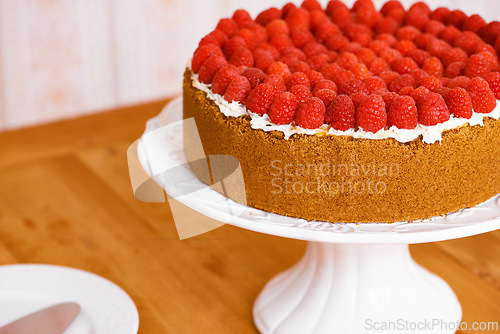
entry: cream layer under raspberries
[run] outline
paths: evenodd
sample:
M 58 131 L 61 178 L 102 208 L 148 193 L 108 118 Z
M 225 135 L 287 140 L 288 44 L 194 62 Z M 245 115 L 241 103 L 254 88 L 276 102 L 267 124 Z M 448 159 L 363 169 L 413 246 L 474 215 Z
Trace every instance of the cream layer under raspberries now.
M 272 123 L 266 113 L 262 116 L 248 111 L 243 104 L 236 102 L 227 102 L 221 95 L 212 93 L 211 85 L 207 85 L 198 81 L 198 74 L 193 73 L 191 78 L 193 86 L 207 93 L 207 96 L 216 103 L 223 114 L 228 117 L 237 117 L 248 114 L 251 118 L 250 124 L 253 129 L 261 129 L 265 131 L 279 131 L 284 133 L 284 138 L 288 139 L 294 134 L 299 134 L 314 135 L 321 134 L 326 135 L 349 136 L 355 138 L 376 139 L 382 139 L 393 138 L 400 142 L 404 143 L 412 141 L 422 135 L 423 142 L 430 144 L 441 141 L 443 132 L 447 130 L 458 128 L 467 124 L 474 126 L 479 125 L 484 127 L 484 118 L 488 117 L 496 120 L 500 119 L 500 101 L 498 101 L 494 110 L 488 114 L 473 112 L 471 119 L 458 118 L 451 115 L 449 120 L 433 126 L 426 126 L 419 123 L 416 128 L 410 130 L 406 129 L 400 129 L 394 126 L 387 129 L 382 129 L 375 133 L 365 131 L 361 129 L 350 129 L 346 131 L 335 130 L 326 124 L 316 129 L 305 129 L 292 123 L 287 125 L 277 125 Z

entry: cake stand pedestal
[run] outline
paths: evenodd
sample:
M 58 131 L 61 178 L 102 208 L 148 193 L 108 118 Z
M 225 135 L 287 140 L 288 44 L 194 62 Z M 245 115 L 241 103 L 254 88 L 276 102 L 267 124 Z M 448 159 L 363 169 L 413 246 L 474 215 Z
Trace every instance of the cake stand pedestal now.
M 306 334 L 310 333 L 349 334 L 385 332 L 390 333 L 453 333 L 458 329 L 462 314 L 460 303 L 446 282 L 415 263 L 409 252 L 409 244 L 455 239 L 500 229 L 500 195 L 480 205 L 441 217 L 415 222 L 401 222 L 390 224 L 351 224 L 308 221 L 269 213 L 234 202 L 199 181 L 189 168 L 183 152 L 182 135 L 183 128 L 181 99 L 177 99 L 168 105 L 160 115 L 148 122 L 146 131 L 139 141 L 137 153 L 140 162 L 149 175 L 175 200 L 204 215 L 221 222 L 262 233 L 308 241 L 307 251 L 302 259 L 296 265 L 272 279 L 264 288 L 255 302 L 253 310 L 255 324 L 262 334 Z

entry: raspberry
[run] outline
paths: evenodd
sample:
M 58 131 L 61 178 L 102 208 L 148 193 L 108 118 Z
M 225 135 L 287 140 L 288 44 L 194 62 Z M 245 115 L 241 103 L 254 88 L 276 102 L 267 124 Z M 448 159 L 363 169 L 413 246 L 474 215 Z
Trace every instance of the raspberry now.
M 400 27 L 402 25 L 406 16 L 406 13 L 404 9 L 392 9 L 387 15 L 388 18 L 392 18 Z
M 435 92 L 441 95 L 446 102 L 446 100 L 448 95 L 451 91 L 451 89 L 447 87 L 443 87 L 439 89 Z
M 460 10 L 453 10 L 447 15 L 446 20 L 446 24 L 455 26 L 459 29 L 461 29 L 463 24 L 467 18 L 467 15 Z
M 496 21 L 492 21 L 483 28 L 481 32 L 481 36 L 484 41 L 489 44 L 492 45 L 494 44 L 500 31 L 500 22 Z
M 333 10 L 329 13 L 331 17 L 331 21 L 336 23 L 340 28 L 344 28 L 352 22 L 352 18 L 351 13 L 347 8 L 338 8 Z
M 415 102 L 417 105 L 421 98 L 422 98 L 429 93 L 429 90 L 425 87 L 421 86 L 416 89 L 415 89 L 411 95 L 411 97 Z
M 422 29 L 429 22 L 430 18 L 429 19 L 429 14 L 426 10 L 422 9 L 419 7 L 413 7 L 407 12 L 405 22 L 408 25 L 413 26 L 419 29 Z
M 381 7 L 380 12 L 382 15 L 387 16 L 387 15 L 391 10 L 395 9 L 399 9 L 404 10 L 404 8 L 400 2 L 396 0 L 391 0 L 387 2 Z
M 355 110 L 357 110 L 367 98 L 368 96 L 366 93 L 362 92 L 358 92 L 349 96 L 351 99 L 353 103 Z
M 428 14 L 429 16 L 431 13 L 431 11 L 427 4 L 424 2 L 420 1 L 415 3 L 410 7 L 409 11 L 410 10 L 421 10 Z
M 295 46 L 299 48 L 303 47 L 308 43 L 315 40 L 315 39 L 310 30 L 301 27 L 293 30 L 291 34 L 292 41 Z
M 322 10 L 322 7 L 320 3 L 316 0 L 304 0 L 301 6 L 303 8 L 311 12 L 315 10 Z
M 479 76 L 483 76 L 490 72 L 491 68 L 490 62 L 483 56 L 478 54 L 474 54 L 467 60 L 465 68 L 465 76 L 471 78 Z
M 380 57 L 386 61 L 390 66 L 396 61 L 402 58 L 402 56 L 398 51 L 394 49 L 389 48 L 384 50 L 380 53 Z
M 233 79 L 239 75 L 238 69 L 233 65 L 227 64 L 218 71 L 215 75 L 213 79 L 212 86 L 212 90 L 215 94 L 224 95 L 227 88 Z
M 277 50 L 278 49 L 269 43 L 265 42 L 260 45 L 259 46 L 256 50 L 258 49 L 266 51 L 270 53 L 273 59 L 277 59 L 280 55 L 280 52 Z
M 314 129 L 318 128 L 324 124 L 326 108 L 322 101 L 318 98 L 312 97 L 307 100 L 299 105 L 297 112 L 295 116 L 295 121 L 297 124 L 299 126 L 306 129 Z
M 379 20 L 381 16 L 379 12 L 377 12 L 375 8 L 374 9 L 373 4 L 369 4 L 371 5 L 363 5 L 359 7 L 356 11 L 356 18 L 357 22 L 365 25 L 371 28 L 372 28 L 376 25 Z
M 356 54 L 364 48 L 358 43 L 354 42 L 350 42 L 343 48 L 338 52 L 341 54 L 347 52 L 351 53 Z
M 247 95 L 251 92 L 251 86 L 249 81 L 246 77 L 242 76 L 236 76 L 230 83 L 227 88 L 224 95 L 224 99 L 230 103 L 234 101 L 242 103 L 246 100 Z
M 490 88 L 494 94 L 496 99 L 500 101 L 500 73 L 496 72 L 491 72 L 485 76 L 485 79 L 488 83 Z
M 419 100 L 418 105 L 418 120 L 420 124 L 428 126 L 432 126 L 446 121 L 450 118 L 450 114 L 446 104 L 442 96 L 436 93 L 430 92 Z
M 326 111 L 325 118 L 325 122 L 330 124 L 333 129 L 341 131 L 346 131 L 355 127 L 355 111 L 354 106 L 352 100 L 348 96 L 344 95 L 339 95 L 328 107 Z
M 444 7 L 438 7 L 440 8 L 436 8 L 430 15 L 431 20 L 435 20 L 443 22 L 446 18 L 450 11 L 448 8 Z
M 438 38 L 433 38 L 427 45 L 427 51 L 428 51 L 434 56 L 439 57 L 441 58 L 451 47 L 448 43 L 442 40 L 436 39 Z
M 462 76 L 458 76 L 454 78 L 453 78 L 449 84 L 448 83 L 448 88 L 454 89 L 452 88 L 460 87 L 466 89 L 470 82 L 470 80 L 468 77 Z
M 325 44 L 329 49 L 337 51 L 341 50 L 344 47 L 349 43 L 349 41 L 345 36 L 338 34 L 339 35 L 334 35 L 327 38 L 325 42 Z
M 400 52 L 403 56 L 406 56 L 413 51 L 417 49 L 416 45 L 412 42 L 408 40 L 401 40 L 403 41 L 399 41 L 395 46 L 395 49 Z
M 203 64 L 210 56 L 214 55 L 223 56 L 221 49 L 217 46 L 209 44 L 210 45 L 204 45 L 198 48 L 194 53 L 192 61 L 191 68 L 194 73 L 198 73 Z
M 405 40 L 414 41 L 421 33 L 418 29 L 412 26 L 406 26 L 399 28 L 396 33 L 396 35 L 397 39 L 401 40 Z
M 353 5 L 351 9 L 354 13 L 355 12 L 361 8 L 361 7 L 366 6 L 372 6 L 370 7 L 374 8 L 374 5 L 372 0 L 356 0 Z
M 268 84 L 264 83 L 255 87 L 249 94 L 246 101 L 246 106 L 249 111 L 257 114 L 261 116 L 266 114 L 272 103 L 275 96 L 274 90 L 272 86 Z
M 289 2 L 284 5 L 282 9 L 282 16 L 285 17 L 287 16 L 291 9 L 296 8 L 298 7 L 293 3 Z
M 310 42 L 304 46 L 303 51 L 307 57 L 311 57 L 318 54 L 322 53 L 326 53 L 328 50 L 325 46 L 321 44 L 314 41 L 312 42 Z
M 452 90 L 447 94 L 446 101 L 448 108 L 450 113 L 456 117 L 464 118 L 469 119 L 472 117 L 473 113 L 472 101 L 469 95 L 465 89 L 457 87 Z
M 306 9 L 302 8 L 293 8 L 289 10 L 289 11 L 286 15 L 285 20 L 289 27 L 294 29 L 297 28 L 302 27 L 308 29 L 310 29 L 310 14 Z
M 354 75 L 357 78 L 361 80 L 363 80 L 371 76 L 371 74 L 366 65 L 362 63 L 359 63 L 350 68 L 350 70 Z
M 291 75 L 291 73 L 287 65 L 281 62 L 275 62 L 269 66 L 267 73 L 269 75 L 275 74 L 279 75 L 286 81 Z
M 322 11 L 324 10 L 313 10 L 310 17 L 311 21 L 311 30 L 316 32 L 318 28 L 325 23 L 329 22 L 328 16 Z
M 398 93 L 398 95 L 403 96 L 409 96 L 413 93 L 415 89 L 411 86 L 405 86 L 407 87 L 403 87 Z
M 286 87 L 285 83 L 283 79 L 280 75 L 274 74 L 270 75 L 265 78 L 264 83 L 268 84 L 273 88 L 275 96 L 287 90 Z
M 306 62 L 302 61 L 298 61 L 289 65 L 289 68 L 292 73 L 297 72 L 305 72 L 310 69 L 310 67 Z
M 253 21 L 250 15 L 247 11 L 242 9 L 239 9 L 234 12 L 232 18 L 237 24 L 240 29 L 246 28 L 250 26 L 253 22 Z
M 399 95 L 393 92 L 387 92 L 381 95 L 383 99 L 386 106 L 386 112 L 388 112 L 390 108 L 390 107 L 399 96 Z
M 368 92 L 368 93 L 372 94 L 378 91 L 387 89 L 387 86 L 383 80 L 378 77 L 369 77 L 364 80 L 364 84 Z
M 265 42 L 268 40 L 268 36 L 266 28 L 257 23 L 254 22 L 254 23 L 250 25 L 249 29 L 253 32 L 257 41 L 257 44 L 260 44 Z
M 453 78 L 459 76 L 463 74 L 465 69 L 465 62 L 456 62 L 452 63 L 446 68 L 445 75 L 450 78 Z
M 368 47 L 377 55 L 380 55 L 381 53 L 381 52 L 390 47 L 388 43 L 386 41 L 377 39 L 371 42 Z
M 324 66 L 328 64 L 329 60 L 329 59 L 328 55 L 327 55 L 323 53 L 312 56 L 307 61 L 309 65 L 312 69 L 317 71 L 321 70 Z
M 200 82 L 207 84 L 211 84 L 215 75 L 223 66 L 227 64 L 227 62 L 225 58 L 221 56 L 217 55 L 212 55 L 204 62 L 200 69 L 198 74 Z
M 389 70 L 390 68 L 386 61 L 384 59 L 376 57 L 369 65 L 369 69 L 374 75 L 378 75 L 381 73 Z
M 388 84 L 388 90 L 394 92 L 398 92 L 403 88 L 407 86 L 416 87 L 415 79 L 409 74 L 405 74 L 395 79 Z
M 349 96 L 355 93 L 361 92 L 365 93 L 369 93 L 365 85 L 361 80 L 357 79 L 353 79 L 351 80 L 350 80 L 345 83 L 340 87 L 339 94 L 343 95 L 347 95 Z
M 217 29 L 219 29 L 227 35 L 228 37 L 232 37 L 238 30 L 238 26 L 235 20 L 227 18 L 222 18 L 219 22 L 216 28 Z
M 452 79 L 450 78 L 444 77 L 440 77 L 439 79 L 443 86 L 446 87 L 448 86 Z
M 354 74 L 353 76 L 352 72 L 345 70 L 340 70 L 335 76 L 334 81 L 337 86 L 340 87 L 345 83 L 350 80 L 355 79 Z M 325 74 L 325 78 L 329 78 L 326 76 Z
M 245 47 L 246 48 L 241 48 L 235 51 L 231 57 L 229 61 L 229 63 L 235 66 L 241 66 L 252 67 L 254 64 L 254 60 L 253 55 L 251 51 Z
M 441 33 L 439 37 L 443 40 L 451 44 L 455 44 L 454 43 L 457 38 L 461 33 L 461 31 L 457 28 L 454 26 L 447 26 Z
M 226 44 L 224 48 L 224 54 L 227 59 L 230 59 L 235 52 L 240 49 L 247 48 L 245 40 L 241 37 L 239 36 L 235 36 L 231 38 L 230 38 Z
M 257 68 L 248 68 L 241 74 L 244 76 L 248 79 L 252 89 L 256 87 L 257 85 L 265 80 L 266 76 L 266 74 L 261 70 Z M 214 78 L 214 83 L 213 85 L 215 85 L 215 80 Z M 212 91 L 214 89 L 212 85 Z
M 495 109 L 496 105 L 496 100 L 494 95 L 489 86 L 487 81 L 479 77 L 477 77 L 472 79 L 466 89 L 471 98 L 472 103 L 474 111 L 480 113 L 489 113 Z
M 313 92 L 313 94 L 316 94 L 319 90 L 328 89 L 333 91 L 337 94 L 338 90 L 337 86 L 333 81 L 325 79 L 321 79 L 315 86 Z
M 283 125 L 290 124 L 294 120 L 298 107 L 298 101 L 296 97 L 292 93 L 288 92 L 283 92 L 276 97 L 270 107 L 268 113 L 271 122 L 277 125 Z
M 306 71 L 304 72 L 308 78 L 311 86 L 313 88 L 315 88 L 318 83 L 323 79 L 323 75 L 321 73 L 311 69 L 311 70 Z
M 401 76 L 397 73 L 392 71 L 385 71 L 381 73 L 380 72 L 379 76 L 387 85 L 393 81 L 394 80 L 400 77 Z
M 291 48 L 286 50 L 283 54 L 283 56 L 287 56 L 291 55 L 298 59 L 298 60 L 305 61 L 307 58 L 303 51 L 298 48 L 293 47 Z
M 280 19 L 282 16 L 281 10 L 278 9 L 274 7 L 272 7 L 262 12 L 256 17 L 255 21 L 259 24 L 263 26 L 265 26 L 270 22 L 276 19 Z
M 467 54 L 472 55 L 475 50 L 480 41 L 481 41 L 479 37 L 474 33 L 470 31 L 464 31 L 456 38 L 454 43 L 456 47 L 458 47 L 464 50 Z
M 236 36 L 242 37 L 245 42 L 247 48 L 251 50 L 255 49 L 258 43 L 257 37 L 253 31 L 249 29 L 246 28 L 239 30 Z
M 421 49 L 427 49 L 431 42 L 437 38 L 433 35 L 425 33 L 426 34 L 421 34 L 416 37 L 413 41 L 418 48 Z
M 219 40 L 213 35 L 215 34 L 210 33 L 202 38 L 199 43 L 198 46 L 198 48 L 204 45 L 212 44 L 218 47 L 220 47 Z
M 376 58 L 376 55 L 371 49 L 367 48 L 363 48 L 358 52 L 357 51 L 356 55 L 359 61 L 360 62 L 365 64 L 368 65 Z
M 433 76 L 430 76 L 428 77 L 422 81 L 421 85 L 433 92 L 436 92 L 443 87 L 443 86 L 440 80 L 437 78 Z
M 414 129 L 418 124 L 418 113 L 416 105 L 414 100 L 409 96 L 400 96 L 393 102 L 387 114 L 387 124 L 389 127 L 394 126 L 400 129 Z
M 259 69 L 266 72 L 270 65 L 274 63 L 274 59 L 270 51 L 265 50 L 260 48 L 253 50 L 254 64 L 254 66 Z
M 310 91 L 311 87 L 308 77 L 305 74 L 300 72 L 297 72 L 292 74 L 286 82 L 285 81 L 287 89 L 289 89 L 295 85 L 299 85 L 298 84 L 306 86 Z
M 348 11 L 348 8 L 342 1 L 338 0 L 330 0 L 327 5 L 326 12 L 328 15 L 332 15 L 332 13 L 334 10 L 341 9 L 347 9 Z
M 390 34 L 394 34 L 397 29 L 398 29 L 399 25 L 397 21 L 394 18 L 390 17 L 386 17 L 381 19 L 380 19 L 377 23 L 375 27 L 375 33 L 378 34 L 386 33 Z
M 275 36 L 280 35 L 287 35 L 287 37 L 290 33 L 290 30 L 287 24 L 284 20 L 280 19 L 275 19 L 266 24 L 266 31 L 268 35 L 269 40 L 270 39 Z
M 421 85 L 424 79 L 425 79 L 430 76 L 429 75 L 429 74 L 423 70 L 419 69 L 417 69 L 413 71 L 412 70 L 411 74 L 414 79 L 415 79 L 415 83 L 417 87 Z
M 446 27 L 442 22 L 435 20 L 430 20 L 425 27 L 425 32 L 428 33 L 429 33 L 437 37 Z
M 444 53 L 442 57 L 443 65 L 447 68 L 451 63 L 456 62 L 466 62 L 468 58 L 467 53 L 463 50 L 459 48 L 455 47 L 448 50 Z
M 356 123 L 362 130 L 374 133 L 386 127 L 387 121 L 387 115 L 384 101 L 382 97 L 378 95 L 371 95 L 365 99 L 365 100 L 357 110 L 356 113 Z
M 318 28 L 316 31 L 315 35 L 317 38 L 319 42 L 323 42 L 327 40 L 329 37 L 339 33 L 340 31 L 339 27 L 335 24 L 328 20 L 325 22 L 320 26 Z
M 321 72 L 323 76 L 327 79 L 332 80 L 337 76 L 337 74 L 341 72 L 341 68 L 335 63 L 332 63 L 322 67 Z M 348 72 L 352 75 L 353 77 L 352 73 Z
M 281 35 L 277 35 L 271 38 L 269 42 L 269 43 L 277 49 L 280 53 L 280 54 L 284 54 L 287 50 L 294 47 L 292 40 L 286 35 L 282 34 Z
M 321 99 L 325 106 L 326 107 L 328 107 L 335 99 L 337 95 L 335 91 L 328 89 L 323 89 L 319 90 L 315 90 L 315 93 L 314 91 L 313 96 L 318 98 Z
M 497 58 L 496 52 L 492 53 L 485 51 L 481 51 L 483 52 L 479 52 L 478 54 L 486 58 L 488 61 L 490 65 L 490 68 L 494 68 L 498 66 L 499 65 L 498 60 L 498 56 Z
M 391 66 L 393 71 L 394 71 L 400 74 L 408 74 L 412 72 L 413 70 L 418 69 L 418 65 L 416 64 L 414 60 L 408 57 L 405 57 L 395 61 Z
M 467 31 L 471 31 L 477 34 L 479 34 L 481 31 L 487 24 L 486 22 L 480 15 L 474 14 L 467 18 L 464 23 L 462 27 L 462 30 Z
M 288 91 L 293 94 L 297 97 L 297 98 L 299 102 L 304 102 L 306 101 L 313 96 L 312 92 L 306 86 L 302 85 L 295 85 Z
M 442 76 L 444 71 L 443 65 L 440 60 L 436 57 L 433 57 L 426 59 L 423 64 L 422 69 L 430 75 L 435 77 L 438 78 Z

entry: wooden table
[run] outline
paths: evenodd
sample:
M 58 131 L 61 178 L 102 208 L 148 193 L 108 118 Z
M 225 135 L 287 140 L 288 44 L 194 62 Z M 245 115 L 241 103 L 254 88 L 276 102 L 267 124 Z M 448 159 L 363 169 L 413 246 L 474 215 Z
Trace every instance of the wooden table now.
M 167 203 L 144 203 L 135 199 L 131 189 L 126 156 L 127 147 L 143 133 L 146 120 L 158 114 L 167 101 L 158 102 L 110 111 L 77 119 L 9 132 L 0 133 L 0 264 L 29 263 L 46 263 L 74 267 L 93 272 L 114 281 L 130 294 L 137 305 L 140 315 L 140 333 L 256 333 L 252 318 L 252 303 L 263 286 L 271 277 L 295 263 L 304 254 L 305 242 L 264 235 L 229 226 L 225 226 L 203 235 L 182 241 L 178 239 L 173 220 Z M 449 282 L 462 302 L 465 322 L 500 322 L 500 231 L 459 240 L 411 246 L 411 251 L 417 261 Z M 499 329 L 480 333 L 500 333 Z

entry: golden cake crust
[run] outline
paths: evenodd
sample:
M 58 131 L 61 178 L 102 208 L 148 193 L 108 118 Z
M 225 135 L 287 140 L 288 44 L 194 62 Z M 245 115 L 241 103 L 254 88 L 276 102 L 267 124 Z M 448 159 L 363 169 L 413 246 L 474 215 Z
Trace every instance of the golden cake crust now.
M 500 121 L 486 118 L 483 126 L 465 126 L 444 132 L 441 142 L 426 144 L 420 138 L 408 143 L 402 143 L 392 138 L 377 140 L 328 135 L 323 136 L 295 134 L 286 141 L 282 132 L 251 129 L 249 116 L 226 117 L 206 93 L 192 86 L 191 71 L 187 69 L 184 76 L 183 95 L 183 119 L 194 117 L 206 155 L 229 155 L 238 159 L 244 176 L 247 204 L 259 209 L 283 215 L 313 220 L 336 222 L 391 222 L 421 219 L 445 214 L 482 203 L 500 192 Z M 194 171 L 202 180 L 201 174 Z

